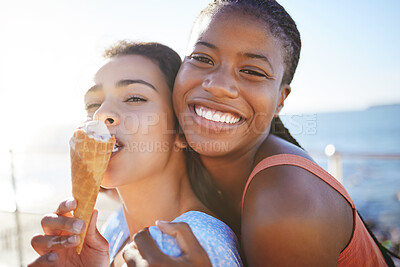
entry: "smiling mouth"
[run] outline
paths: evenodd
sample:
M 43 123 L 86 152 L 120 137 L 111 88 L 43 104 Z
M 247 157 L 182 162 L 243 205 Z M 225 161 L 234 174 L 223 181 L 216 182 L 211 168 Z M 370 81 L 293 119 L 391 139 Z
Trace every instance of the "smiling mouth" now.
M 194 110 L 196 114 L 197 115 L 209 121 L 224 123 L 232 125 L 240 122 L 242 118 L 238 115 L 233 113 L 215 110 L 198 104 L 194 105 Z

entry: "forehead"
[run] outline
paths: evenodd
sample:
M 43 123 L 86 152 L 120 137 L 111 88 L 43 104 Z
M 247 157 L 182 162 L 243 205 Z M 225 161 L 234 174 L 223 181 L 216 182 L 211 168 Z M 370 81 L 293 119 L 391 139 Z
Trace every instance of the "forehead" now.
M 235 10 L 229 10 L 225 11 L 222 11 L 212 15 L 205 15 L 197 21 L 193 28 L 190 43 L 192 47 L 197 41 L 209 38 L 230 44 L 232 46 L 236 46 L 240 45 L 247 46 L 252 49 L 267 49 L 274 45 L 280 50 L 280 43 L 270 32 L 267 25 L 263 20 L 248 14 Z
M 126 85 L 130 85 L 139 86 L 143 89 L 148 90 L 151 92 L 156 92 L 165 100 L 170 101 L 171 95 L 171 91 L 167 83 L 165 76 L 156 63 L 146 57 L 139 55 L 123 55 L 119 56 L 115 56 L 106 60 L 100 68 L 95 74 L 91 86 L 85 95 L 85 99 L 94 94 L 116 92 L 115 88 L 122 88 Z M 148 83 L 148 87 L 144 85 Z M 136 81 L 133 83 L 130 81 Z
M 104 63 L 96 73 L 93 79 L 95 84 L 102 84 L 115 83 L 115 81 L 130 79 L 139 79 L 155 81 L 164 81 L 163 75 L 157 64 L 145 57 L 140 55 L 123 55 L 119 56 L 116 56 L 106 60 Z

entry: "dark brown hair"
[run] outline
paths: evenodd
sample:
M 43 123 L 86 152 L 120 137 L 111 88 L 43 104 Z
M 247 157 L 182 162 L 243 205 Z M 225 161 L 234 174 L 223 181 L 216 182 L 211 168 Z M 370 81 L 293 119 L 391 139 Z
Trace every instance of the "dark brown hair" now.
M 181 64 L 181 59 L 179 55 L 172 49 L 162 44 L 154 42 L 132 42 L 123 40 L 125 41 L 120 41 L 113 45 L 104 52 L 104 58 L 110 58 L 122 55 L 140 55 L 145 57 L 151 60 L 158 65 L 165 77 L 167 84 L 171 90 L 173 89 L 174 81 Z

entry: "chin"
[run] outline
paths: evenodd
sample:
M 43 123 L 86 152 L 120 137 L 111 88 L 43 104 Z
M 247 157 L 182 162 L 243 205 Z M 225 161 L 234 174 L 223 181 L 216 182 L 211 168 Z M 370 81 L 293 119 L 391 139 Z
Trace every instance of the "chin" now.
M 104 178 L 101 184 L 101 188 L 102 187 L 106 189 L 112 189 L 116 188 L 116 185 L 110 181 L 109 181 L 105 179 Z
M 103 188 L 110 189 L 116 188 L 118 185 L 117 181 L 119 180 L 114 177 L 118 177 L 114 175 L 111 175 L 111 171 L 107 170 L 105 174 L 104 175 L 103 179 L 101 183 L 101 185 Z
M 230 153 L 231 152 L 233 147 L 231 142 L 223 141 L 222 140 L 218 141 L 213 140 L 213 141 L 207 140 L 202 139 L 204 140 L 193 139 L 193 141 L 188 141 L 189 144 L 193 150 L 194 150 L 201 155 L 208 156 L 223 156 Z

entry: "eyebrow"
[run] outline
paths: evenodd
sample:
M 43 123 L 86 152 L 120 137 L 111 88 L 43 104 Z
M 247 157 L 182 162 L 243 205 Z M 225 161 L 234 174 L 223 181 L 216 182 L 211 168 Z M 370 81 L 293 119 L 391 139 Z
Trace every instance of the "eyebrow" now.
M 151 88 L 156 91 L 158 90 L 151 84 L 145 81 L 141 80 L 121 80 L 116 83 L 116 87 L 121 87 L 126 86 L 132 84 L 143 84 Z M 98 91 L 102 89 L 104 87 L 100 84 L 97 84 L 88 89 L 86 93 L 85 92 L 85 96 L 89 93 Z
M 251 53 L 243 53 L 244 56 L 249 58 L 260 59 L 267 63 L 270 67 L 272 70 L 273 72 L 273 68 L 271 63 L 267 57 L 263 55 Z
M 158 90 L 151 84 L 143 80 L 121 80 L 116 83 L 116 87 L 121 87 L 126 86 L 132 84 L 142 84 L 147 86 L 151 88 L 156 91 Z
M 202 41 L 199 41 L 195 44 L 198 45 L 203 45 L 212 49 L 216 49 L 218 48 L 214 45 L 210 43 Z
M 260 59 L 264 61 L 269 65 L 273 72 L 273 68 L 271 63 L 267 57 L 263 55 L 251 53 L 239 53 L 242 55 L 249 58 Z M 203 41 L 199 41 L 195 44 L 198 45 L 202 45 L 208 47 L 212 49 L 216 49 L 218 48 L 214 45 L 210 43 Z

